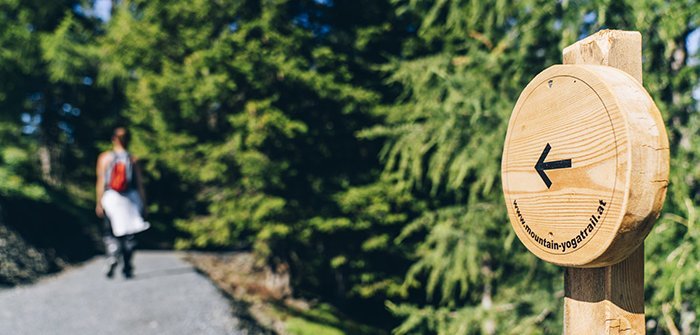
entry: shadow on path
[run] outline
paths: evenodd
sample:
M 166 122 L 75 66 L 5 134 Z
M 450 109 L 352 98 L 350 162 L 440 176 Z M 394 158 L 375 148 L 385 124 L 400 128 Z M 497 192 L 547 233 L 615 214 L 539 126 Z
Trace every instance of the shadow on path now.
M 143 280 L 156 278 L 160 277 L 181 275 L 186 274 L 197 273 L 191 266 L 187 267 L 182 267 L 154 270 L 135 273 L 137 274 L 129 280 Z

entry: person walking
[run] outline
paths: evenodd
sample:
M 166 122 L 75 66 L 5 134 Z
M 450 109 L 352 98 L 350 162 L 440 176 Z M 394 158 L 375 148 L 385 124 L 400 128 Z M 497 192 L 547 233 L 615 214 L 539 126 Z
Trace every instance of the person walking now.
M 96 172 L 97 176 L 96 187 L 96 215 L 103 219 L 103 240 L 105 245 L 107 260 L 106 277 L 112 278 L 120 260 L 122 264 L 122 272 L 125 278 L 131 278 L 133 274 L 133 267 L 131 262 L 136 244 L 135 234 L 148 229 L 150 225 L 142 219 L 145 214 L 145 193 L 142 180 L 142 175 L 138 160 L 127 152 L 130 138 L 128 130 L 123 127 L 119 127 L 114 130 L 112 137 L 112 150 L 101 153 L 98 158 Z

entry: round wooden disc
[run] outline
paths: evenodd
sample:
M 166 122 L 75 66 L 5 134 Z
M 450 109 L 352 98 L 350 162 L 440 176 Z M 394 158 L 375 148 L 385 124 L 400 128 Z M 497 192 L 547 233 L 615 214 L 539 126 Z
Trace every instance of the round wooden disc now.
M 611 265 L 624 259 L 641 243 L 650 230 L 662 206 L 668 182 L 669 159 L 668 140 L 662 118 L 652 99 L 633 77 L 612 67 L 592 65 L 554 65 L 536 76 L 521 93 L 511 116 L 505 141 L 502 165 L 503 187 L 510 221 L 518 237 L 529 250 L 543 260 L 559 265 L 573 267 L 597 267 Z

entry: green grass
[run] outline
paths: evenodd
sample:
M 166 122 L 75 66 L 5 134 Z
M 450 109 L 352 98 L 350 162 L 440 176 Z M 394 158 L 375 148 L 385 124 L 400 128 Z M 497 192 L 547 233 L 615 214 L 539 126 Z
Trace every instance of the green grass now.
M 341 315 L 336 309 L 329 305 L 321 303 L 308 310 L 302 311 L 295 309 L 280 307 L 276 308 L 276 312 L 284 320 L 288 333 L 292 335 L 385 335 L 386 333 L 378 329 L 349 320 Z
M 339 329 L 332 326 L 327 325 L 318 323 L 299 317 L 291 317 L 285 321 L 287 331 L 293 335 L 312 335 L 310 334 L 319 335 L 345 335 L 348 334 Z

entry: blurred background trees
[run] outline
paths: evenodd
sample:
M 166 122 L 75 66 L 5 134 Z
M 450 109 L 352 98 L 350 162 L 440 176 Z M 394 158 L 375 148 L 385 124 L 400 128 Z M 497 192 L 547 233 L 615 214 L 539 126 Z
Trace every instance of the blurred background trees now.
M 646 242 L 647 317 L 650 333 L 665 333 L 674 328 L 697 332 L 700 295 L 698 291 L 700 183 L 700 117 L 698 113 L 698 57 L 700 6 L 696 1 L 522 1 L 416 0 L 198 1 L 1 1 L 0 6 L 0 140 L 0 190 L 5 240 L 19 241 L 0 247 L 2 269 L 2 282 L 14 283 L 96 253 L 97 220 L 93 218 L 94 163 L 115 125 L 128 125 L 134 134 L 133 152 L 144 161 L 153 229 L 143 237 L 147 246 L 227 250 L 249 247 L 266 263 L 290 265 L 296 295 L 319 297 L 358 319 L 401 334 L 426 333 L 449 334 L 560 334 L 563 289 L 561 269 L 539 262 L 517 242 L 505 215 L 500 182 L 500 157 L 507 121 L 520 91 L 537 72 L 560 61 L 562 48 L 602 28 L 640 30 L 644 41 L 644 83 L 662 112 L 671 138 L 672 176 L 664 212 Z

